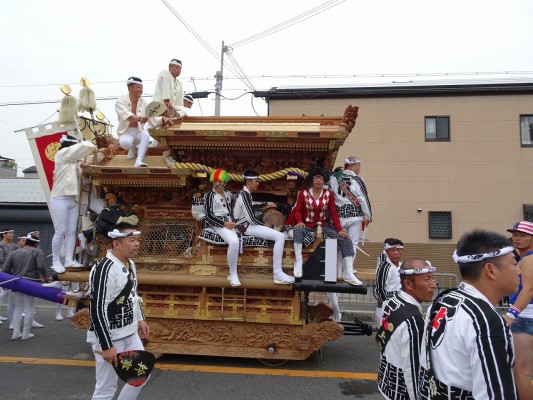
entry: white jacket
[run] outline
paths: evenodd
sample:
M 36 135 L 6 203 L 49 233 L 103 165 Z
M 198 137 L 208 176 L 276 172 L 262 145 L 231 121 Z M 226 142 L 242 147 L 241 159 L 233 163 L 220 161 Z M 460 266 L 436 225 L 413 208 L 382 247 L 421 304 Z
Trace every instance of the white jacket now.
M 130 100 L 129 94 L 118 98 L 115 104 L 115 109 L 117 113 L 119 122 L 118 124 L 117 131 L 118 135 L 123 134 L 129 126 L 130 122 L 127 119 L 134 115 L 132 112 L 131 100 Z M 141 117 L 145 117 L 145 111 L 147 104 L 145 100 L 141 97 L 138 101 L 136 109 L 136 116 Z M 137 126 L 139 130 L 143 130 L 143 125 L 138 122 Z
M 89 141 L 83 141 L 76 144 L 59 150 L 55 156 L 55 165 L 51 197 L 72 196 L 79 196 L 80 175 L 81 171 L 77 163 L 96 149 L 96 145 Z
M 162 102 L 166 99 L 168 99 L 173 107 L 177 109 L 179 108 L 183 108 L 183 87 L 181 82 L 178 78 L 174 78 L 171 74 L 169 70 L 164 70 L 159 73 L 154 91 L 153 97 L 153 101 L 157 101 Z

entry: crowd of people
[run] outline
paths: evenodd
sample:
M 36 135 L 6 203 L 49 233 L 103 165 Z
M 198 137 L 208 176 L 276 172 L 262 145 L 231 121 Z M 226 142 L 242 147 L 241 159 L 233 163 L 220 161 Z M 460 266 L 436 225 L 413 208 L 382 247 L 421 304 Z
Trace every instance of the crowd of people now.
M 494 232 L 475 230 L 465 233 L 458 242 L 452 259 L 458 264 L 462 280 L 459 287 L 436 294 L 435 269 L 429 261 L 415 258 L 402 261 L 404 242 L 392 237 L 384 240 L 383 251 L 377 259 L 374 292 L 377 302 L 376 315 L 377 331 L 375 337 L 379 350 L 378 388 L 385 399 L 533 399 L 531 376 L 533 369 L 533 256 L 533 222 L 521 221 L 508 230 L 512 239 Z M 361 233 L 372 221 L 372 210 L 366 186 L 360 175 L 361 159 L 351 156 L 344 160 L 344 167 L 332 174 L 317 165 L 307 175 L 308 187 L 299 191 L 286 223 L 288 233 L 266 225 L 257 215 L 257 210 L 276 206 L 272 203 L 253 201 L 261 181 L 260 173 L 252 170 L 243 171 L 243 187 L 237 195 L 226 189 L 230 175 L 223 169 L 213 170 L 210 175 L 212 190 L 194 198 L 192 214 L 201 222 L 209 238 L 227 244 L 228 281 L 231 287 L 239 287 L 238 260 L 245 236 L 273 242 L 273 280 L 276 285 L 291 285 L 304 274 L 303 247 L 312 242 L 320 229 L 327 237 L 337 239 L 337 280 L 357 287 L 363 284 L 356 276 L 355 261 Z M 133 259 L 139 254 L 141 232 L 134 225 L 122 221 L 109 230 L 110 249 L 91 269 L 89 277 L 90 307 L 90 324 L 87 337 L 96 359 L 96 382 L 93 399 L 112 399 L 117 389 L 117 376 L 113 368 L 117 366 L 119 353 L 144 349 L 142 340 L 148 338 L 150 330 L 143 313 L 142 301 L 137 292 L 137 274 Z M 173 59 L 157 78 L 153 101 L 163 105 L 165 111 L 156 115 L 146 115 L 148 104 L 142 99 L 143 81 L 135 75 L 127 79 L 128 94 L 119 98 L 116 103 L 119 141 L 136 167 L 146 167 L 145 156 L 151 140 L 148 130 L 171 122 L 186 115 L 193 101 L 191 95 L 185 95 L 179 77 L 182 66 L 181 60 Z M 82 265 L 74 259 L 79 210 L 81 160 L 96 149 L 90 141 L 81 141 L 63 134 L 55 160 L 54 182 L 51 194 L 51 211 L 54 218 L 55 232 L 52 242 L 52 270 L 59 274 Z M 4 228 L 0 233 L 0 267 L 3 272 L 65 290 L 69 287 L 64 282 L 49 283 L 38 231 L 31 232 L 14 242 L 14 230 Z M 0 288 L 0 296 L 8 299 L 7 317 L 0 317 L 0 322 L 9 320 L 13 340 L 27 340 L 35 337 L 30 328 L 43 326 L 34 320 L 36 297 Z M 283 272 L 284 242 L 292 238 L 294 251 L 293 276 Z M 136 399 L 147 382 L 139 386 L 124 385 L 117 399 Z M 337 293 L 329 293 L 328 298 L 338 322 L 341 318 Z M 507 295 L 511 304 L 503 316 L 496 308 Z M 57 304 L 55 320 L 62 320 L 62 304 Z M 422 303 L 430 303 L 425 312 Z M 72 316 L 74 310 L 69 309 L 67 317 Z
M 14 236 L 14 230 L 10 229 L 3 229 L 0 233 L 1 237 L 0 246 L 0 270 L 8 274 L 39 282 L 47 282 L 48 278 L 44 264 L 44 253 L 38 248 L 40 235 L 38 231 L 31 232 L 24 236 L 18 237 L 17 242 L 13 242 Z M 31 328 L 41 328 L 44 326 L 34 319 L 35 309 L 35 297 L 25 294 L 7 289 L 0 286 L 0 301 L 5 301 L 7 304 L 7 317 L 0 317 L 0 324 L 4 321 L 8 321 L 9 325 L 9 329 L 13 331 L 11 340 L 27 340 L 35 337 L 31 332 Z
M 466 232 L 458 242 L 452 259 L 458 264 L 462 281 L 457 288 L 444 291 L 433 300 L 436 287 L 434 276 L 436 270 L 427 260 L 411 259 L 402 262 L 403 241 L 393 238 L 385 239 L 383 252 L 377 260 L 375 294 L 379 306 L 376 314 L 378 327 L 376 339 L 380 352 L 380 362 L 378 374 L 378 388 L 385 399 L 533 399 L 531 376 L 533 369 L 533 288 L 533 263 L 528 257 L 533 253 L 533 222 L 521 221 L 506 231 L 512 234 L 511 239 L 498 233 L 481 230 Z M 497 309 L 508 295 L 510 306 L 503 316 Z M 420 304 L 424 302 L 432 302 L 425 314 Z
M 201 237 L 214 243 L 224 243 L 228 245 L 227 256 L 229 270 L 228 281 L 232 287 L 242 286 L 237 271 L 239 251 L 242 246 L 242 235 L 274 241 L 273 264 L 273 279 L 276 284 L 291 284 L 303 275 L 303 259 L 302 252 L 305 244 L 309 245 L 314 239 L 319 227 L 326 236 L 337 240 L 340 261 L 337 266 L 337 276 L 339 280 L 358 287 L 363 284 L 355 275 L 354 265 L 359 233 L 362 226 L 366 226 L 371 220 L 370 204 L 363 180 L 353 172 L 344 177 L 344 172 L 341 177 L 332 176 L 318 165 L 307 174 L 307 180 L 311 186 L 299 192 L 286 223 L 290 231 L 282 232 L 266 225 L 256 216 L 257 210 L 262 210 L 266 207 L 275 207 L 274 203 L 253 201 L 252 195 L 259 188 L 261 177 L 256 171 L 248 170 L 243 173 L 244 186 L 236 196 L 225 187 L 230 177 L 224 169 L 213 170 L 210 175 L 213 189 L 202 196 L 196 196 L 193 200 L 192 215 L 206 227 Z M 294 252 L 294 276 L 287 275 L 282 268 L 282 260 L 285 242 L 290 236 L 293 240 Z M 346 171 L 360 163 L 360 159 L 353 157 L 345 160 Z M 337 308 L 335 318 L 340 320 L 340 312 Z M 332 299 L 338 300 L 335 294 Z M 350 236 L 345 230 L 350 230 Z

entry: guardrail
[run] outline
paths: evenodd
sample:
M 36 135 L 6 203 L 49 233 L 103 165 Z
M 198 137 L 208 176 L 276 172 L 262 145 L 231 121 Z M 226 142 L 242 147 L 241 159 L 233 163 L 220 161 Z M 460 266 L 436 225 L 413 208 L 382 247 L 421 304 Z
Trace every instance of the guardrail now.
M 343 308 L 343 303 L 375 303 L 376 301 L 374 294 L 374 285 L 368 284 L 367 286 L 368 290 L 366 295 L 359 294 L 345 293 L 339 294 L 339 305 L 342 310 Z M 435 293 L 435 297 L 445 290 L 458 287 L 460 281 L 457 275 L 446 273 L 435 273 L 434 278 L 437 284 L 437 289 Z M 318 293 L 314 292 L 309 295 L 310 302 L 314 303 L 323 302 L 327 303 L 328 301 L 326 293 Z

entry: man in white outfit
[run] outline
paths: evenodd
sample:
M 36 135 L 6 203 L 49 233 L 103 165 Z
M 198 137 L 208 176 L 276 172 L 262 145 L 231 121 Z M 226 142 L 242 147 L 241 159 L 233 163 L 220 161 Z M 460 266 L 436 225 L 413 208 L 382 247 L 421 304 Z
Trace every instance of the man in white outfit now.
M 237 198 L 233 211 L 235 220 L 246 227 L 245 234 L 265 239 L 274 241 L 273 268 L 274 273 L 273 277 L 275 284 L 294 284 L 295 278 L 284 273 L 282 269 L 282 261 L 284 249 L 285 238 L 284 234 L 264 225 L 255 215 L 253 208 L 252 193 L 257 190 L 259 183 L 259 175 L 256 171 L 247 170 L 244 174 L 244 186 Z M 266 203 L 261 205 L 268 205 Z
M 87 333 L 87 341 L 91 344 L 95 357 L 96 382 L 92 400 L 113 400 L 117 387 L 117 376 L 112 365 L 118 366 L 117 353 L 133 350 L 145 350 L 141 339 L 147 339 L 150 331 L 142 310 L 142 300 L 137 293 L 137 274 L 134 262 L 130 259 L 138 256 L 140 245 L 139 237 L 142 233 L 136 227 L 127 223 L 121 223 L 114 226 L 108 234 L 111 242 L 111 249 L 107 251 L 106 257 L 100 259 L 92 268 L 89 276 L 90 290 L 90 327 Z M 136 400 L 148 380 L 140 386 L 124 385 L 117 400 Z
M 136 77 L 129 77 L 126 83 L 128 88 L 128 95 L 122 96 L 117 99 L 115 106 L 119 122 L 117 130 L 120 146 L 128 150 L 128 158 L 132 159 L 136 157 L 134 167 L 146 167 L 147 165 L 144 161 L 150 139 L 149 133 L 143 127 L 148 119 L 145 115 L 146 103 L 141 96 L 143 92 L 143 83 L 141 79 Z
M 164 102 L 169 110 L 169 118 L 180 117 L 184 116 L 183 109 L 184 104 L 183 99 L 183 87 L 181 81 L 177 78 L 181 74 L 182 64 L 180 60 L 174 58 L 169 63 L 169 68 L 160 72 L 156 82 L 153 97 L 153 101 Z
M 329 183 L 330 189 L 334 193 L 337 212 L 340 220 L 341 226 L 348 235 L 353 244 L 354 252 L 354 264 L 360 235 L 363 225 L 365 229 L 372 220 L 372 215 L 371 206 L 366 186 L 362 178 L 358 176 L 361 168 L 361 162 L 359 157 L 351 156 L 344 160 L 344 170 L 337 172 L 331 176 Z M 334 319 L 339 321 L 341 316 L 338 304 L 338 293 L 328 293 L 329 304 L 334 308 Z M 337 272 L 338 281 L 343 277 L 343 268 L 342 257 L 338 253 Z

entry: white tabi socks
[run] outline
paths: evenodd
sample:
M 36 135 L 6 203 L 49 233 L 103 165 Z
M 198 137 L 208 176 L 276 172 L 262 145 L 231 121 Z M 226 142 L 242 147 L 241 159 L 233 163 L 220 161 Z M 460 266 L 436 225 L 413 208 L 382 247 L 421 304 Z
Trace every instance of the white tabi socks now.
M 338 302 L 338 298 L 339 294 L 337 293 L 328 292 L 327 294 L 328 296 L 328 300 L 329 304 L 333 309 L 333 317 L 335 321 L 340 322 L 341 320 L 341 313 Z
M 303 244 L 301 243 L 294 242 L 295 259 L 294 270 L 294 277 L 299 279 L 302 275 L 302 262 L 303 264 L 302 256 L 302 252 Z
M 237 266 L 235 266 L 229 265 L 229 271 L 230 273 L 227 278 L 229 282 L 232 287 L 237 287 L 241 286 L 241 283 L 238 277 L 237 270 Z
M 353 256 L 351 257 L 344 257 L 345 266 L 344 269 L 342 278 L 343 280 L 351 285 L 356 286 L 361 286 L 364 284 L 354 275 L 353 268 L 353 264 L 354 258 Z

